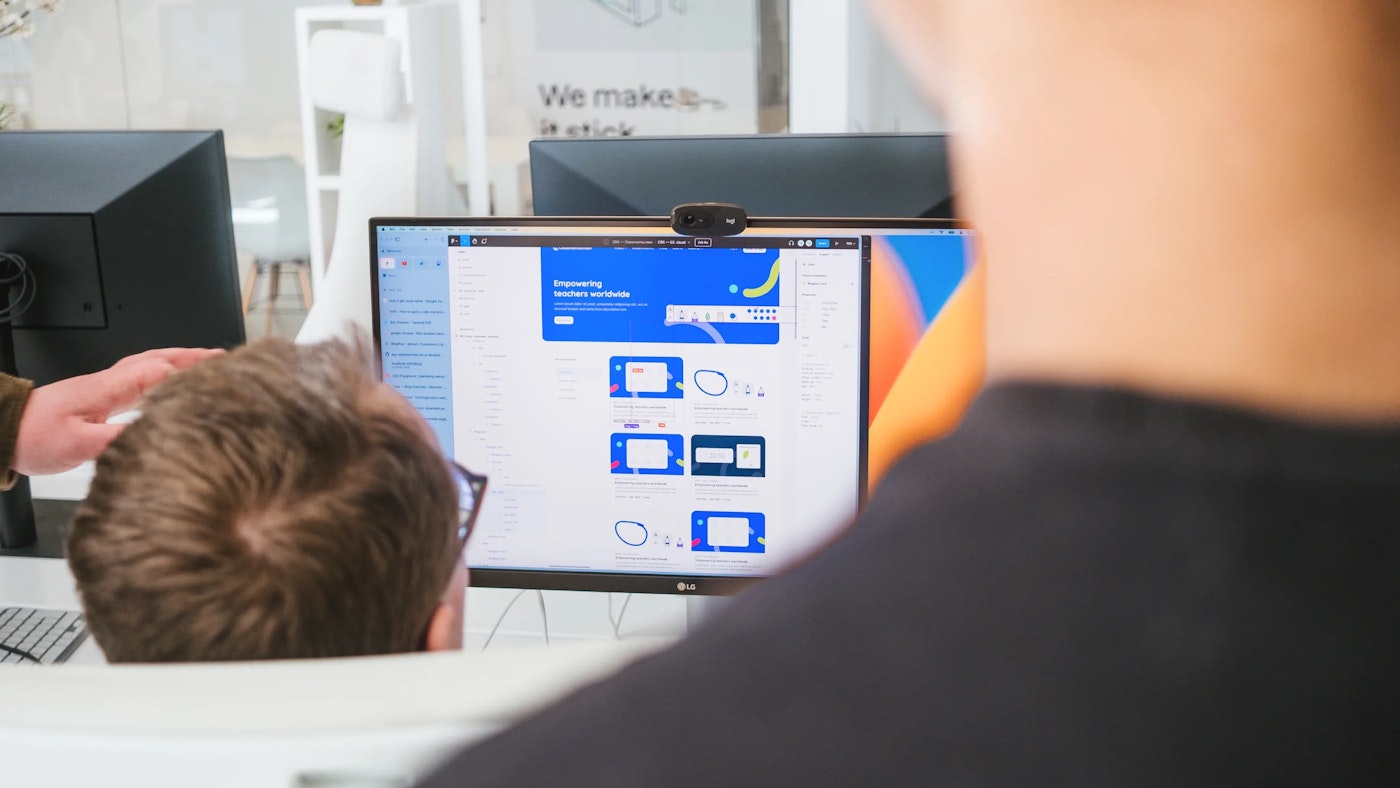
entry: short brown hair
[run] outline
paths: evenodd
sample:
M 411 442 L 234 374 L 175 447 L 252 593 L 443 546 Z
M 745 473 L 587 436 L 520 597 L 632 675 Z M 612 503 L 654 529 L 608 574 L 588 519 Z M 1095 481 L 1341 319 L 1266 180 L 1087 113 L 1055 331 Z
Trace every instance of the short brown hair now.
M 98 459 L 90 491 L 73 522 L 66 547 L 91 632 L 111 662 L 324 657 L 398 652 L 418 649 L 458 557 L 455 529 L 458 495 L 445 459 L 401 401 L 380 384 L 365 341 L 302 346 L 269 338 L 175 374 L 148 395 L 141 415 Z

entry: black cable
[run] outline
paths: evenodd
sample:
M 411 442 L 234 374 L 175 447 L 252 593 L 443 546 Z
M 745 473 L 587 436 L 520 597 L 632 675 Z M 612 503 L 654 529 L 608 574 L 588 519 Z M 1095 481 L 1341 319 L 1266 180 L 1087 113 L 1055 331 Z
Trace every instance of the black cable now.
M 37 664 L 41 661 L 29 652 L 2 644 L 0 644 L 0 651 L 7 652 L 31 661 Z
M 7 297 L 0 300 L 0 323 L 11 323 L 31 307 L 37 294 L 37 284 L 32 270 L 26 260 L 19 254 L 0 251 L 0 292 L 6 292 L 17 284 L 20 292 L 12 301 Z

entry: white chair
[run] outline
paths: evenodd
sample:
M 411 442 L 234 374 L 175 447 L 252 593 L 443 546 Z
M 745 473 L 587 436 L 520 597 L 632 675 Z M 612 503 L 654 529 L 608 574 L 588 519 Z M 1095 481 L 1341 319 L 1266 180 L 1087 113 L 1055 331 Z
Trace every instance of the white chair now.
M 303 168 L 289 155 L 261 157 L 229 156 L 228 169 L 236 248 L 252 257 L 244 289 L 243 308 L 245 317 L 255 305 L 254 297 L 260 278 L 267 281 L 267 295 L 256 303 L 266 305 L 266 333 L 271 333 L 280 293 L 282 273 L 295 271 L 304 308 L 310 310 L 312 296 L 309 274 L 310 246 L 304 174 Z
M 370 327 L 370 269 L 367 220 L 377 216 L 442 215 L 461 211 L 461 199 L 447 178 L 442 127 L 423 122 L 421 115 L 405 102 L 400 43 L 386 36 L 359 31 L 330 29 L 316 32 L 309 42 L 308 75 L 312 102 L 319 108 L 344 114 L 340 169 L 340 186 L 334 236 L 325 274 L 297 341 L 308 343 Z M 440 100 L 433 96 L 417 98 L 426 101 Z
M 579 686 L 595 681 L 666 644 L 660 640 L 574 642 L 536 649 L 503 649 L 499 652 L 413 654 L 360 658 L 169 665 L 10 667 L 0 672 L 0 785 L 91 786 L 288 788 L 298 785 L 406 785 L 464 743 L 484 737 Z

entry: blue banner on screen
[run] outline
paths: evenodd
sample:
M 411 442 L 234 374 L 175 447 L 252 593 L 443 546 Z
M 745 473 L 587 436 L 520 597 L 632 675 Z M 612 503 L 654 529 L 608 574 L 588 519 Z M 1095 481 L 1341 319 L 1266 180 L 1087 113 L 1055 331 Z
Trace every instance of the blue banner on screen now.
M 777 344 L 779 340 L 779 273 L 778 249 L 663 249 L 545 248 L 541 250 L 543 339 L 552 341 L 748 344 Z
M 684 456 L 683 437 L 679 435 L 663 434 L 636 434 L 616 433 L 611 436 L 611 473 L 616 474 L 661 475 L 684 475 Z
M 681 399 L 684 393 L 683 359 L 676 357 L 631 357 L 615 356 L 610 359 L 610 397 L 617 398 L 623 397 Z
M 762 513 L 744 512 L 696 511 L 692 513 L 691 528 L 691 551 L 737 552 L 744 553 L 762 553 L 766 551 L 766 540 L 765 517 Z

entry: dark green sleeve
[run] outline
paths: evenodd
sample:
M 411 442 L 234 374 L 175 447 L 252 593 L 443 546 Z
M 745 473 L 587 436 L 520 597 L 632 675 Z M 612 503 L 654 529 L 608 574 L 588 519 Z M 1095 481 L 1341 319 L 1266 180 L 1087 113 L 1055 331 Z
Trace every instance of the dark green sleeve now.
M 11 467 L 14 457 L 20 421 L 29 396 L 34 387 L 33 381 L 0 374 L 0 490 L 9 490 L 16 481 L 16 474 Z

